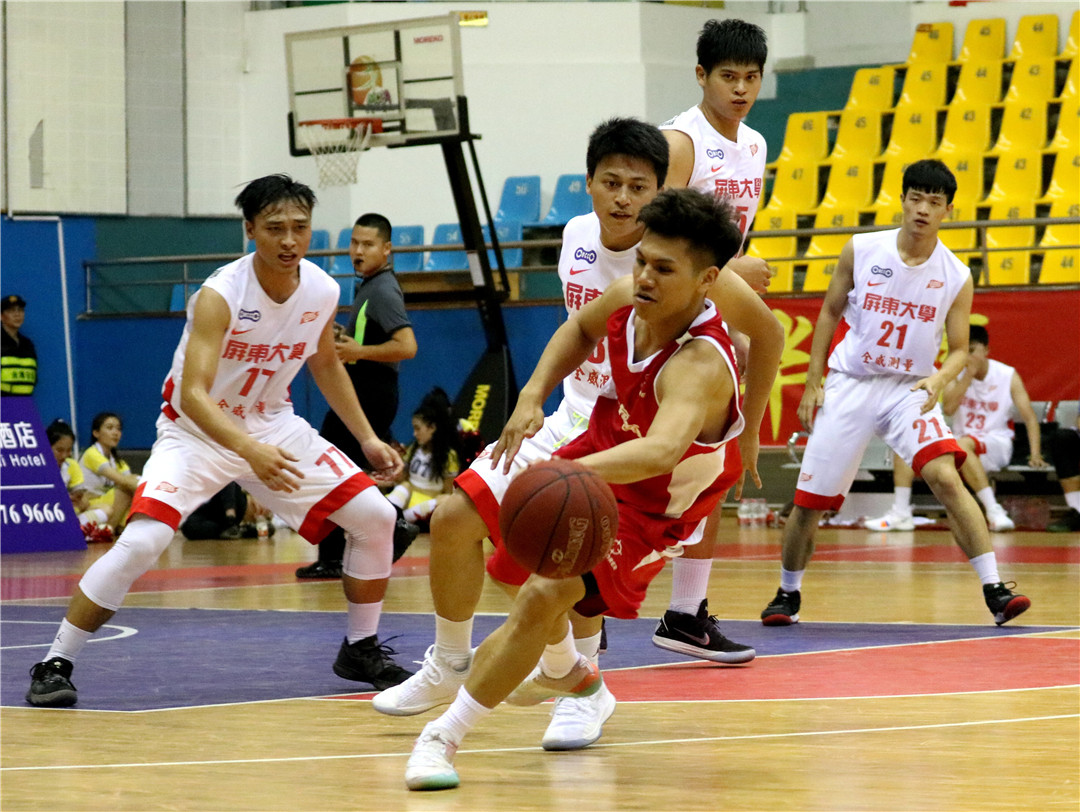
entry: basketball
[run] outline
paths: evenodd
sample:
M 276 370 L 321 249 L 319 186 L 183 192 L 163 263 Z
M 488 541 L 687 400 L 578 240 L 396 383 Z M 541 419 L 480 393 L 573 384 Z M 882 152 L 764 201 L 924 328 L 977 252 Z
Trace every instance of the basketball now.
M 617 503 L 611 488 L 597 475 L 572 460 L 554 458 L 529 466 L 510 483 L 502 502 L 499 517 L 500 530 L 508 552 L 521 566 L 541 576 L 558 579 L 578 576 L 590 570 L 606 556 L 616 535 L 618 518 Z

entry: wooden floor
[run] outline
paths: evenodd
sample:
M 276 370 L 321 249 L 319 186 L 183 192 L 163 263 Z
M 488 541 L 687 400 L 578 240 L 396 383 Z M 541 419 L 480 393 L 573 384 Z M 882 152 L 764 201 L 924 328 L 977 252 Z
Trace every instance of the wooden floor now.
M 404 788 L 403 771 L 413 739 L 432 714 L 399 720 L 377 714 L 366 700 L 309 696 L 278 700 L 131 712 L 94 710 L 91 695 L 75 710 L 32 709 L 7 700 L 0 713 L 0 805 L 5 810 L 665 810 L 762 809 L 785 810 L 1077 810 L 1080 805 L 1080 571 L 1076 536 L 1021 532 L 994 536 L 1003 574 L 1034 600 L 1016 627 L 1056 627 L 1010 637 L 994 633 L 972 643 L 960 628 L 955 642 L 897 644 L 886 629 L 856 651 L 771 652 L 769 648 L 852 624 L 905 624 L 896 629 L 954 626 L 993 630 L 976 578 L 943 531 L 889 535 L 824 529 L 804 586 L 803 622 L 793 629 L 755 630 L 759 658 L 745 668 L 705 667 L 697 661 L 610 671 L 609 682 L 620 703 L 597 745 L 577 753 L 547 754 L 538 747 L 550 706 L 499 709 L 469 735 L 456 759 L 463 786 L 440 793 L 411 793 Z M 290 577 L 293 565 L 313 559 L 313 550 L 294 536 L 282 532 L 270 542 L 175 542 L 124 608 L 341 612 L 342 600 L 337 582 L 300 582 Z M 729 622 L 753 621 L 778 586 L 778 529 L 738 529 L 733 521 L 712 575 L 710 610 Z M 83 553 L 4 556 L 1 621 L 25 607 L 65 606 L 71 582 L 101 550 Z M 384 608 L 387 613 L 430 613 L 424 536 L 396 568 Z M 41 656 L 54 628 L 42 625 L 37 648 L 3 645 L 3 676 L 25 690 L 27 665 Z M 206 678 L 243 681 L 246 671 L 228 650 L 207 654 L 223 666 Z M 655 583 L 642 616 L 657 618 L 667 605 L 670 570 Z M 118 668 L 116 677 L 136 693 L 153 691 L 146 674 Z M 507 605 L 496 590 L 486 589 L 482 611 L 502 614 Z M 220 568 L 247 574 L 234 585 L 217 585 L 212 576 Z M 101 659 L 107 649 L 88 648 L 81 659 Z M 278 657 L 289 660 L 291 640 L 282 639 Z M 609 641 L 614 651 L 621 644 L 616 626 Z

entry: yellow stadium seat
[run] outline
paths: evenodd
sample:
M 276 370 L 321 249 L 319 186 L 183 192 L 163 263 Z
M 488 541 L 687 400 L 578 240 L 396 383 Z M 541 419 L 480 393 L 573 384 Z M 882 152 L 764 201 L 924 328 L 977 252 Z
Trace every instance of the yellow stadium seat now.
M 821 112 L 795 113 L 788 115 L 782 150 L 777 162 L 794 160 L 803 163 L 822 161 L 829 153 L 828 134 L 828 112 Z
M 872 68 L 861 68 L 856 71 L 845 107 L 845 109 L 856 108 L 880 111 L 891 109 L 893 105 L 895 69 L 892 65 Z
M 957 183 L 957 189 L 954 199 L 954 205 L 963 204 L 970 208 L 984 197 L 984 154 L 980 152 L 955 152 L 942 157 L 942 159 L 953 173 Z M 974 217 L 952 219 L 975 219 Z
M 1060 55 L 1062 57 L 1071 57 L 1075 58 L 1080 52 L 1080 10 L 1074 12 L 1069 29 L 1066 43 Z
M 917 25 L 907 60 L 908 63 L 948 62 L 953 60 L 953 45 L 954 31 L 952 23 L 944 22 L 937 23 L 922 23 Z
M 1038 281 L 1042 284 L 1057 284 L 1080 283 L 1080 248 L 1058 248 L 1054 246 L 1080 246 L 1080 224 L 1056 224 L 1047 227 L 1040 242 L 1040 247 L 1047 249 L 1044 253 Z M 1080 217 L 1080 204 L 1074 200 L 1055 203 L 1051 208 L 1049 216 L 1053 218 L 1060 217 Z
M 796 162 L 780 162 L 777 167 L 770 197 L 765 209 L 771 212 L 781 209 L 786 209 L 798 212 L 808 212 L 816 208 L 818 201 L 818 164 L 814 163 L 804 165 Z
M 1063 88 L 1060 95 L 1061 99 L 1072 98 L 1076 98 L 1078 94 L 1078 86 L 1080 86 L 1080 77 L 1078 77 L 1078 65 L 1080 65 L 1080 58 L 1073 57 L 1071 61 Z
M 948 155 L 962 153 L 966 154 L 972 151 L 985 151 L 990 145 L 990 126 L 991 110 L 987 104 L 971 104 L 949 105 L 941 141 L 935 156 L 943 160 Z
M 1009 87 L 1005 96 L 1006 103 L 1016 101 L 1028 103 L 1038 100 L 1051 100 L 1055 95 L 1056 60 L 1052 57 L 1038 57 L 1017 60 L 1014 65 Z
M 974 60 L 1001 60 L 1005 54 L 1006 34 L 1005 18 L 991 18 L 989 19 L 973 19 L 967 25 L 957 61 L 962 63 Z
M 897 201 L 897 205 L 890 205 L 879 207 L 874 209 L 874 224 L 892 228 L 899 227 L 902 223 L 902 210 Z
M 1032 202 L 1042 194 L 1041 177 L 1042 154 L 1028 151 L 1011 151 L 999 154 L 992 187 L 984 202 L 991 204 L 1003 204 L 1012 205 L 1021 202 Z
M 910 105 L 897 107 L 894 113 L 889 141 L 883 155 L 887 159 L 903 157 L 909 162 L 925 158 L 932 154 L 937 149 L 937 135 L 936 110 Z
M 1056 154 L 1048 188 L 1040 202 L 1049 203 L 1065 202 L 1072 203 L 1080 200 L 1080 149 L 1075 145 L 1068 149 L 1059 151 Z
M 1031 56 L 1056 56 L 1058 49 L 1058 18 L 1056 14 L 1042 14 L 1038 15 L 1025 15 L 1020 18 L 1016 35 L 1009 56 L 1014 59 L 1025 58 Z
M 840 114 L 836 138 L 830 157 L 832 159 L 876 158 L 882 152 L 882 127 L 881 114 L 877 111 L 872 111 L 856 108 L 845 110 Z
M 920 107 L 924 109 L 944 106 L 946 99 L 946 83 L 948 66 L 944 64 L 928 63 L 921 63 L 908 66 L 896 108 L 907 105 Z
M 939 236 L 944 245 L 964 261 L 967 262 L 971 255 L 977 251 L 978 244 L 976 228 L 944 229 L 939 230 Z M 958 201 L 954 199 L 953 208 L 945 222 L 965 222 L 977 220 L 974 202 Z
M 845 160 L 829 161 L 830 171 L 826 187 L 820 206 L 827 208 L 838 208 L 842 207 L 863 208 L 870 205 L 873 199 L 873 163 L 867 159 Z
M 999 59 L 970 60 L 962 62 L 956 88 L 951 103 L 974 103 L 997 104 L 1002 98 L 1002 73 L 1003 61 Z
M 818 234 L 813 237 L 806 251 L 806 272 L 803 283 L 802 290 L 806 292 L 826 291 L 838 259 L 813 259 L 813 257 L 830 256 L 838 256 L 846 242 L 850 239 L 851 234 Z M 858 225 L 858 213 L 856 209 L 848 207 L 836 208 L 821 206 L 815 217 L 814 228 L 819 229 L 830 228 L 853 227 Z
M 986 248 L 1017 249 L 992 252 L 988 252 L 985 281 L 991 285 L 1024 285 L 1030 282 L 1031 252 L 1023 249 L 1034 246 L 1035 226 L 996 226 L 985 229 Z M 1034 218 L 1035 206 L 1031 200 L 1018 200 L 995 203 L 991 208 L 989 219 L 1004 221 Z
M 1055 134 L 1049 146 L 1052 150 L 1059 150 L 1070 148 L 1075 148 L 1080 141 L 1080 107 L 1078 107 L 1078 97 L 1075 95 L 1062 99 L 1059 111 Z
M 1032 102 L 1019 100 L 1005 103 L 997 141 L 991 150 L 993 154 L 1025 150 L 1040 150 L 1044 147 L 1047 131 L 1047 102 L 1040 100 Z
M 885 162 L 881 185 L 872 206 L 875 211 L 888 210 L 899 210 L 901 206 L 903 172 L 909 164 L 926 156 L 920 155 L 912 158 L 898 157 L 888 158 Z
M 793 291 L 794 261 L 790 259 L 779 261 L 772 261 L 776 258 L 795 258 L 797 251 L 797 238 L 793 236 L 788 237 L 778 236 L 757 236 L 753 229 L 749 235 L 749 245 L 746 251 L 747 255 L 766 259 L 776 270 L 776 274 L 770 282 L 769 293 L 784 293 Z M 755 221 L 755 229 L 770 230 L 782 230 L 797 228 L 797 216 L 794 210 L 780 210 L 768 213 L 767 219 L 759 216 Z

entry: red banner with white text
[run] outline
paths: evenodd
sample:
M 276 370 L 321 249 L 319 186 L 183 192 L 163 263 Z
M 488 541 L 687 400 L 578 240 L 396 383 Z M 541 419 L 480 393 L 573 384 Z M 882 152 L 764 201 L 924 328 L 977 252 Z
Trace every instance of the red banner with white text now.
M 970 322 L 986 326 L 990 336 L 990 356 L 1017 369 L 1033 401 L 1080 400 L 1080 290 L 993 290 L 976 292 Z M 796 413 L 804 388 L 813 330 L 823 299 L 813 298 L 765 299 L 785 329 L 785 347 L 781 365 L 761 428 L 760 441 L 762 446 L 784 445 L 791 434 L 801 429 Z

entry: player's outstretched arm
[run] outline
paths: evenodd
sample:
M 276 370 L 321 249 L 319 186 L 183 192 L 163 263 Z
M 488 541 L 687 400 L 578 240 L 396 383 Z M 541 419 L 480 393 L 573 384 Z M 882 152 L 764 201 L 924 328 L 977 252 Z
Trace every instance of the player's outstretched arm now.
M 520 391 L 516 406 L 493 449 L 491 463 L 492 470 L 502 458 L 504 472 L 509 472 L 511 463 L 523 440 L 534 435 L 540 428 L 544 420 L 543 403 L 559 383 L 589 357 L 606 334 L 607 318 L 618 309 L 632 303 L 633 277 L 625 276 L 612 283 L 601 296 L 591 301 L 567 319 L 555 332 L 545 348 L 532 374 Z
M 975 377 L 976 369 L 976 360 L 969 355 L 962 373 L 946 384 L 942 396 L 942 410 L 946 416 L 952 417 L 962 402 L 963 398 Z
M 198 293 L 186 349 L 181 389 L 181 410 L 216 442 L 238 454 L 250 464 L 255 475 L 272 490 L 295 491 L 303 473 L 291 463 L 297 461 L 294 456 L 274 446 L 258 442 L 230 421 L 209 396 L 217 372 L 220 349 L 231 319 L 229 308 L 224 298 L 214 290 L 204 287 Z
M 403 464 L 397 452 L 377 437 L 359 403 L 354 387 L 336 351 L 332 321 L 328 321 L 319 339 L 318 350 L 306 361 L 316 384 L 326 399 L 328 404 L 360 443 L 365 455 L 374 468 L 374 477 L 381 481 L 391 481 L 400 475 L 403 469 Z
M 911 389 L 915 391 L 921 389 L 927 392 L 927 398 L 921 410 L 924 414 L 933 408 L 949 382 L 956 378 L 967 364 L 969 339 L 970 313 L 973 300 L 973 280 L 969 277 L 954 301 L 946 317 L 946 333 L 948 353 L 940 368 L 931 375 L 918 381 Z

